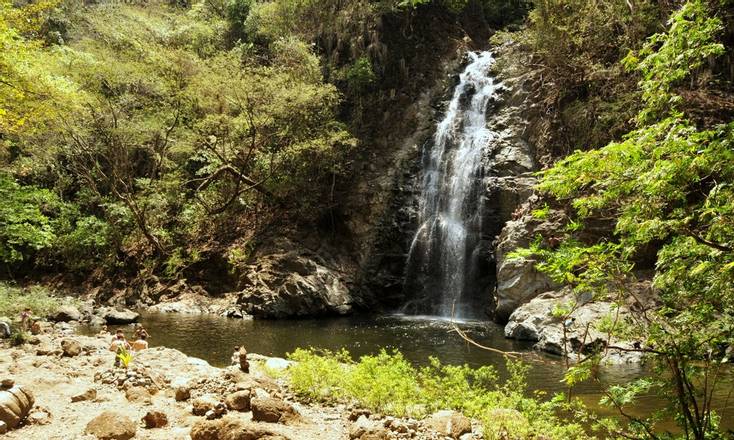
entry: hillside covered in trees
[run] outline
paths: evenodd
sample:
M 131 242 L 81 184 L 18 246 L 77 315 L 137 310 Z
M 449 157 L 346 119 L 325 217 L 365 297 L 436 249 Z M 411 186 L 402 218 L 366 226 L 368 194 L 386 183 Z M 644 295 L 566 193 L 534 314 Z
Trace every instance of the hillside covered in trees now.
M 410 311 L 409 305 L 434 303 L 449 283 L 417 295 L 445 261 L 479 261 L 462 280 L 475 315 L 504 324 L 506 337 L 533 341 L 537 348 L 579 361 L 567 366 L 569 385 L 596 379 L 609 349 L 647 359 L 657 375 L 607 389 L 605 398 L 629 424 L 603 426 L 610 438 L 728 439 L 712 404 L 720 376 L 727 376 L 734 345 L 734 6 L 730 0 L 651 1 L 521 0 L 203 0 L 164 1 L 0 0 L 0 277 L 10 285 L 46 285 L 105 303 L 142 307 L 171 302 L 222 300 L 218 315 L 280 318 L 350 314 L 354 312 Z M 478 92 L 476 83 L 492 88 L 471 115 L 480 115 L 481 152 L 472 170 L 447 177 L 471 179 L 473 243 L 424 263 L 409 260 L 424 235 L 434 241 L 467 226 L 439 214 L 421 226 L 426 205 L 445 203 L 424 198 L 439 184 L 430 164 L 461 148 L 460 129 L 473 122 L 447 116 L 469 114 Z M 647 418 L 624 412 L 637 395 L 654 392 L 668 400 L 667 412 Z M 491 51 L 491 69 L 469 82 L 470 52 Z M 680 432 L 662 435 L 655 424 L 672 413 Z M 441 173 L 466 158 L 451 156 Z M 308 362 L 335 362 L 300 353 Z M 439 128 L 451 135 L 438 140 Z

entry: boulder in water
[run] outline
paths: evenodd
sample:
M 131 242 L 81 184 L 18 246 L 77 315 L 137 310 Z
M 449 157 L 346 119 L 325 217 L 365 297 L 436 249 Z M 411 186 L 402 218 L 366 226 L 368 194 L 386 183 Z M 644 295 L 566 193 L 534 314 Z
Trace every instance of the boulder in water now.
M 106 309 L 102 315 L 103 319 L 109 324 L 128 324 L 133 323 L 138 321 L 140 316 L 137 312 L 132 311 L 128 309 L 119 310 L 115 309 Z
M 76 307 L 69 305 L 61 305 L 57 310 L 51 317 L 51 320 L 58 322 L 81 321 L 82 315 L 80 311 Z

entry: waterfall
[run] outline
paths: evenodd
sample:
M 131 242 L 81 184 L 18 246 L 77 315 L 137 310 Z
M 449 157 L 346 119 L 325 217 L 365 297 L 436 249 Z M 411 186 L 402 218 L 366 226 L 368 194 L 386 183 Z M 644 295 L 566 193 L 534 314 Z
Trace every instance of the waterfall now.
M 418 228 L 411 243 L 406 266 L 406 291 L 413 299 L 403 309 L 403 313 L 436 315 L 447 317 L 453 315 L 458 318 L 479 314 L 476 309 L 477 295 L 489 296 L 491 292 L 477 292 L 476 281 L 485 258 L 479 250 L 482 225 L 483 174 L 482 161 L 483 152 L 496 135 L 487 126 L 486 119 L 489 100 L 494 97 L 500 87 L 488 73 L 494 60 L 490 52 L 469 53 L 470 62 L 461 75 L 443 119 L 437 124 L 434 137 L 423 149 L 421 193 L 419 201 Z

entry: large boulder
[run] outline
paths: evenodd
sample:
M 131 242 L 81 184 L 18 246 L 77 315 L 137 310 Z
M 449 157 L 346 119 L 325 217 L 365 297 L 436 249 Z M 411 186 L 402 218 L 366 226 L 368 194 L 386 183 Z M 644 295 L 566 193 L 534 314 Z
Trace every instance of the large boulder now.
M 532 240 L 539 236 L 547 240 L 553 240 L 558 231 L 562 229 L 561 212 L 552 211 L 543 219 L 537 219 L 529 214 L 524 215 L 516 220 L 511 220 L 506 223 L 499 236 L 495 252 L 497 272 L 496 305 L 494 316 L 497 321 L 505 323 L 516 308 L 534 298 L 541 293 L 554 289 L 558 286 L 546 275 L 536 270 L 535 265 L 537 261 L 531 258 L 509 258 L 512 251 L 529 246 Z
M 625 306 L 618 307 L 610 302 L 594 301 L 590 294 L 575 295 L 568 287 L 558 291 L 545 292 L 515 310 L 510 317 L 504 331 L 506 337 L 521 340 L 535 341 L 535 349 L 558 355 L 578 353 L 587 354 L 602 350 L 607 344 L 608 334 L 597 330 L 596 323 L 600 322 L 602 318 L 609 317 L 623 322 L 630 317 L 629 307 Z M 614 363 L 638 363 L 642 360 L 638 353 L 612 350 L 607 351 L 606 361 Z M 560 306 L 568 307 L 574 305 L 572 313 L 567 317 L 558 317 L 552 312 Z M 609 342 L 616 347 L 633 348 L 629 342 L 613 339 Z
M 10 429 L 14 429 L 26 418 L 34 404 L 34 398 L 31 392 L 26 388 L 19 386 L 13 386 L 13 387 L 0 391 L 0 422 L 3 422 Z
M 133 323 L 138 321 L 140 317 L 139 313 L 132 311 L 128 309 L 105 309 L 102 313 L 102 317 L 106 323 L 111 324 L 128 324 Z
M 257 263 L 248 267 L 243 279 L 245 287 L 239 301 L 245 311 L 250 315 L 267 318 L 278 318 L 329 315 L 343 315 L 352 312 L 352 298 L 342 273 L 328 267 L 314 255 L 308 255 L 293 251 L 269 254 L 258 259 Z
M 100 440 L 128 440 L 135 436 L 137 429 L 137 424 L 128 417 L 120 413 L 113 411 L 105 411 L 90 421 L 86 426 L 85 433 L 93 435 Z
M 71 305 L 63 305 L 58 308 L 56 312 L 50 316 L 51 320 L 58 322 L 81 321 L 82 319 L 82 313 L 75 307 Z

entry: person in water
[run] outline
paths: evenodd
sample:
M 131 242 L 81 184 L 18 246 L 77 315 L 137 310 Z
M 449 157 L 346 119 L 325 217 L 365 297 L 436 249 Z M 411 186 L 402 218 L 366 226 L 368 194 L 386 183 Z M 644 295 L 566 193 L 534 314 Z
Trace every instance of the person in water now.
M 148 348 L 148 344 L 147 340 L 148 334 L 143 330 L 138 337 L 132 344 L 132 350 L 137 352 L 140 351 L 144 350 Z
M 118 329 L 114 338 L 109 348 L 109 350 L 115 353 L 115 359 L 114 366 L 116 367 L 120 366 L 120 359 L 117 355 L 122 353 L 123 351 L 130 350 L 130 344 L 126 341 L 123 331 Z
M 134 335 L 136 340 L 140 340 L 143 335 L 147 338 L 149 335 L 146 329 L 139 323 L 135 325 L 135 330 Z

